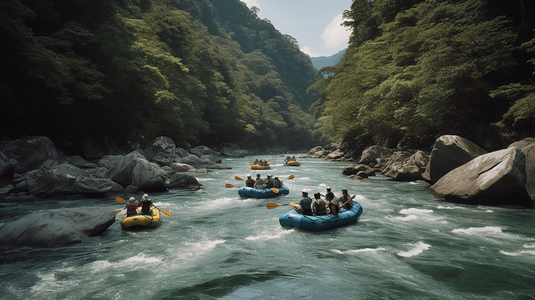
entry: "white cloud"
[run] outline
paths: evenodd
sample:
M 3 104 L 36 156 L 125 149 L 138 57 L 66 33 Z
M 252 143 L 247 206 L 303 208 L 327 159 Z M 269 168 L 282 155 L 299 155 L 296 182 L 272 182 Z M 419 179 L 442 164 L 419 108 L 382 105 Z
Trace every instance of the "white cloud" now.
M 309 46 L 305 46 L 301 48 L 301 51 L 306 54 L 310 56 L 311 57 L 318 57 L 323 55 L 316 53 L 315 53 L 311 50 Z
M 252 6 L 260 7 L 256 1 L 257 0 L 240 0 L 245 3 L 246 3 L 249 8 L 254 7 Z
M 343 22 L 342 13 L 333 19 L 331 23 L 327 26 L 322 35 L 322 37 L 325 42 L 325 46 L 329 48 L 335 48 L 343 43 L 348 43 L 351 32 L 350 30 L 340 24 Z

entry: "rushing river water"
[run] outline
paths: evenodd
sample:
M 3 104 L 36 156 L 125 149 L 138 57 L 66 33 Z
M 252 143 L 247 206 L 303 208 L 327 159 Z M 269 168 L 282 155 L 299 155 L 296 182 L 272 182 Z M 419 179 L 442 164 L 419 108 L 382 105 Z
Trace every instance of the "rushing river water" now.
M 85 239 L 82 243 L 58 248 L 34 248 L 0 249 L 0 299 L 535 299 L 535 214 L 534 210 L 461 205 L 438 201 L 428 194 L 426 184 L 411 182 L 396 182 L 380 175 L 370 178 L 371 182 L 352 181 L 342 174 L 342 168 L 350 163 L 331 162 L 320 159 L 305 159 L 300 168 L 282 165 L 282 156 L 260 156 L 268 160 L 275 159 L 269 171 L 251 171 L 247 165 L 254 157 L 224 160 L 222 164 L 231 166 L 233 170 L 220 170 L 196 176 L 204 187 L 198 191 L 173 190 L 167 193 L 150 195 L 156 206 L 173 212 L 157 229 L 140 231 L 125 231 L 120 228 L 119 220 L 123 213 L 117 214 L 117 220 L 103 235 Z M 278 218 L 289 206 L 267 210 L 266 202 L 286 203 L 298 201 L 303 188 L 324 193 L 326 186 L 330 186 L 337 197 L 345 187 L 362 204 L 364 211 L 357 224 L 317 233 L 281 228 Z M 245 199 L 238 197 L 237 188 L 225 188 L 226 182 L 240 187 L 243 182 L 233 179 L 256 173 L 277 175 L 283 179 L 293 174 L 296 178 L 283 181 L 290 189 L 289 195 L 268 199 Z M 88 199 L 68 201 L 45 201 L 49 208 L 95 205 L 106 206 L 113 210 L 123 207 L 111 199 Z M 35 210 L 36 203 L 0 204 L 2 211 L 0 222 L 7 222 Z

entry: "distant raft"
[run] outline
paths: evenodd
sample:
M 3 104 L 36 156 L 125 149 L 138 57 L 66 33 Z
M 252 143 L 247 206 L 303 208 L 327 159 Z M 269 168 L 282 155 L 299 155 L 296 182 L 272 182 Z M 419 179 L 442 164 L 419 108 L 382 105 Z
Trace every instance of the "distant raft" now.
M 266 170 L 271 169 L 270 165 L 268 164 L 264 166 L 256 165 L 252 165 L 250 166 L 251 170 Z
M 141 214 L 141 207 L 137 208 L 137 214 L 128 216 L 125 214 L 121 220 L 121 225 L 122 229 L 130 229 L 151 228 L 155 228 L 159 226 L 161 222 L 161 217 L 160 210 L 153 206 L 150 209 L 150 214 Z
M 300 163 L 297 161 L 285 161 L 285 163 L 284 161 L 285 165 L 292 166 L 300 166 Z
M 279 188 L 277 193 L 274 192 L 278 189 L 269 189 L 268 188 L 261 190 L 255 188 L 247 187 L 243 187 L 238 190 L 239 195 L 242 197 L 262 198 L 266 198 L 277 197 L 277 196 L 289 194 L 289 190 L 286 186 L 282 186 L 284 187 Z
M 292 227 L 308 231 L 319 231 L 356 223 L 363 211 L 361 204 L 355 201 L 352 207 L 348 210 L 342 208 L 340 213 L 336 216 L 335 215 L 307 216 L 301 214 L 293 209 L 281 215 L 278 219 L 282 227 Z

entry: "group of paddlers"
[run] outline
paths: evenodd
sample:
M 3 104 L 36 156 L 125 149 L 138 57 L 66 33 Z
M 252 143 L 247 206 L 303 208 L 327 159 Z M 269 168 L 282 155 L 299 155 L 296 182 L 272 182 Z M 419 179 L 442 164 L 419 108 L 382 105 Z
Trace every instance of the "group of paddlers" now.
M 252 164 L 252 165 L 256 165 L 264 167 L 269 166 L 269 163 L 264 159 L 255 159 Z
M 332 192 L 330 187 L 327 187 L 327 191 L 325 195 L 325 200 L 321 198 L 321 194 L 318 192 L 314 193 L 314 200 L 308 196 L 308 191 L 304 190 L 302 192 L 302 197 L 299 203 L 299 207 L 296 206 L 295 209 L 300 212 L 304 215 L 324 215 L 331 214 L 338 215 L 342 207 L 348 210 L 352 207 L 352 200 L 355 196 L 350 197 L 348 194 L 347 189 L 342 189 L 342 196 L 336 199 L 335 196 Z
M 250 174 L 247 177 L 247 179 L 245 183 L 246 187 L 256 188 L 257 189 L 261 190 L 266 189 L 275 188 L 280 189 L 283 185 L 282 181 L 276 175 L 274 178 L 269 174 L 268 173 L 266 179 L 262 179 L 260 174 L 257 174 L 255 180 L 252 179 Z
M 288 163 L 290 161 L 297 161 L 295 157 L 296 156 L 293 156 L 289 157 L 291 156 L 286 156 L 284 162 L 284 163 Z
M 148 196 L 147 194 L 144 194 L 140 200 L 138 202 L 134 197 L 130 197 L 127 203 L 125 208 L 127 209 L 127 216 L 133 215 L 137 214 L 137 208 L 141 206 L 141 213 L 144 214 L 151 214 L 150 209 L 150 207 L 154 205 L 153 204 L 151 200 Z

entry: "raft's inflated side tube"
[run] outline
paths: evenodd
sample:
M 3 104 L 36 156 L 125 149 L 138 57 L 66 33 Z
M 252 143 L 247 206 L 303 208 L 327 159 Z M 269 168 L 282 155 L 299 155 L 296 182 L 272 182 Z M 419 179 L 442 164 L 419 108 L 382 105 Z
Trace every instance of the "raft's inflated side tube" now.
M 271 169 L 270 166 L 271 165 L 264 166 L 256 165 L 252 165 L 250 166 L 251 170 L 264 170 Z
M 280 192 L 276 193 L 271 190 L 267 188 L 262 190 L 259 190 L 255 188 L 247 187 L 243 187 L 238 190 L 239 195 L 242 197 L 264 198 L 268 198 L 289 194 L 289 190 L 286 186 L 282 186 L 279 190 L 279 191 Z
M 300 163 L 297 161 L 288 161 L 284 163 L 287 165 L 290 166 L 300 166 Z
M 309 231 L 319 231 L 356 223 L 363 211 L 362 207 L 359 202 L 354 202 L 353 206 L 348 210 L 342 208 L 342 212 L 338 214 L 338 216 L 333 215 L 311 216 L 306 216 L 299 213 L 293 209 L 281 215 L 278 219 L 282 227 L 292 227 Z
M 160 210 L 152 205 L 150 213 L 152 214 L 148 215 L 141 214 L 141 206 L 137 210 L 138 214 L 128 216 L 125 214 L 121 220 L 121 227 L 124 229 L 150 228 L 154 228 L 159 226 L 161 222 L 161 217 Z

